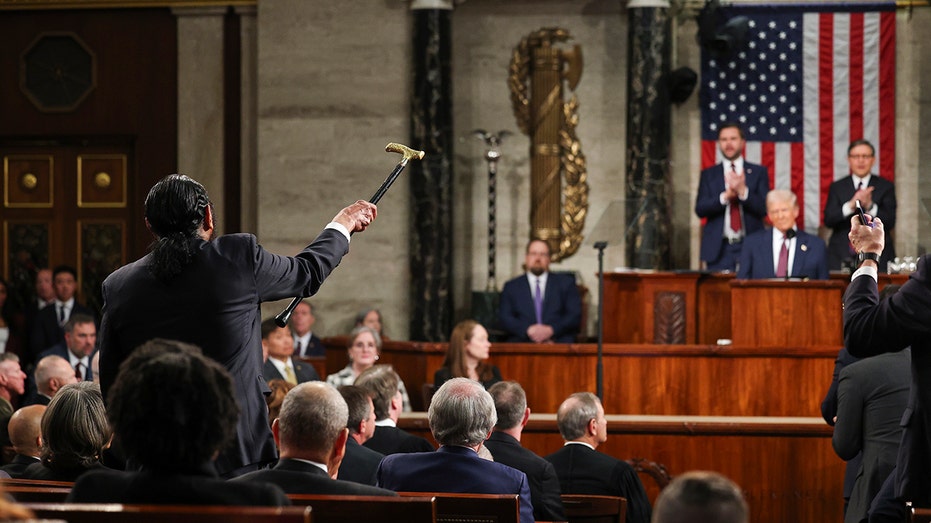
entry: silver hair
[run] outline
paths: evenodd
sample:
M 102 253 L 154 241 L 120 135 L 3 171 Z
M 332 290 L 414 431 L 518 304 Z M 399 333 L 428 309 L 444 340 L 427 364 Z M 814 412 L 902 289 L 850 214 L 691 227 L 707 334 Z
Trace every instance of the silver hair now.
M 382 339 L 378 332 L 374 329 L 367 326 L 361 325 L 352 329 L 348 338 L 349 347 L 351 349 L 358 335 L 364 332 L 368 332 L 373 336 L 378 353 L 380 353 L 382 348 Z
M 429 425 L 436 441 L 441 445 L 457 445 L 475 447 L 485 440 L 497 421 L 497 416 L 492 398 L 480 383 L 466 378 L 453 378 L 442 385 L 433 396 L 428 412 Z
M 601 402 L 595 394 L 588 392 L 579 392 L 571 395 L 559 406 L 557 413 L 557 423 L 560 433 L 564 440 L 569 441 L 575 440 L 585 435 L 587 426 L 591 420 L 598 418 L 598 406 Z
M 300 383 L 286 394 L 279 415 L 279 434 L 282 447 L 328 453 L 332 448 L 340 432 L 346 428 L 348 417 L 348 406 L 335 387 L 324 382 L 315 382 Z

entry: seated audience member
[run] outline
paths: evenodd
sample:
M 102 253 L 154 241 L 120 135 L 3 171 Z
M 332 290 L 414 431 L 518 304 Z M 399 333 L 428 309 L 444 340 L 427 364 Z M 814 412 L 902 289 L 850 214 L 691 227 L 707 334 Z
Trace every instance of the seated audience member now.
M 49 355 L 40 359 L 36 367 L 34 374 L 36 389 L 36 393 L 27 400 L 27 404 L 47 405 L 58 391 L 64 386 L 78 381 L 75 370 L 66 359 L 56 355 Z
M 602 404 L 598 397 L 588 391 L 571 394 L 559 407 L 557 413 L 557 424 L 561 435 L 566 442 L 563 448 L 545 457 L 553 465 L 560 483 L 562 494 L 602 495 L 624 497 L 628 500 L 626 523 L 648 523 L 650 519 L 650 505 L 643 486 L 635 470 L 628 463 L 595 450 L 598 446 L 607 440 L 607 422 Z
M 354 327 L 358 327 L 365 326 L 371 328 L 376 331 L 382 341 L 390 339 L 386 336 L 383 325 L 382 316 L 378 308 L 365 308 L 358 312 L 355 318 Z
M 297 386 L 288 393 L 282 406 L 280 415 L 273 425 L 272 430 L 280 450 L 280 459 L 273 468 L 251 472 L 233 479 L 232 482 L 269 483 L 278 486 L 290 494 L 326 494 L 396 496 L 393 492 L 371 486 L 336 479 L 341 465 L 349 432 L 347 428 L 348 408 L 340 393 L 331 385 L 317 382 L 308 382 Z
M 108 394 L 108 413 L 116 439 L 133 471 L 99 470 L 80 476 L 66 501 L 81 503 L 103 503 L 278 506 L 290 504 L 283 492 L 273 485 L 247 485 L 227 482 L 218 478 L 213 462 L 220 450 L 233 440 L 239 411 L 234 395 L 231 375 L 223 366 L 202 354 L 197 346 L 171 340 L 155 339 L 140 346 L 121 364 L 115 381 Z
M 26 374 L 21 370 L 18 356 L 13 353 L 1 353 L 0 358 L 0 445 L 5 446 L 10 445 L 9 436 L 7 432 L 7 427 L 14 410 L 12 402 L 24 394 Z
M 367 369 L 372 367 L 379 359 L 382 346 L 382 339 L 380 335 L 374 328 L 362 325 L 353 329 L 349 336 L 348 356 L 349 362 L 345 368 L 336 373 L 327 376 L 326 381 L 335 387 L 346 385 L 353 385 L 358 376 Z M 411 408 L 408 394 L 402 380 L 398 382 L 402 397 L 402 406 L 403 412 L 411 412 Z
M 289 324 L 293 338 L 294 355 L 300 357 L 321 357 L 325 356 L 325 347 L 321 339 L 311 331 L 316 321 L 312 305 L 308 300 L 303 300 L 297 306 L 291 315 Z
M 29 337 L 33 331 L 33 328 L 37 314 L 46 307 L 55 303 L 55 293 L 52 280 L 52 270 L 47 268 L 37 268 L 35 275 L 34 284 L 35 298 L 26 305 L 25 316 L 25 329 L 24 334 L 26 343 L 22 348 L 21 358 L 23 365 L 27 368 L 35 363 L 33 358 L 36 354 L 32 353 Z
M 373 437 L 375 430 L 375 421 L 374 404 L 370 395 L 366 390 L 357 386 L 339 386 L 338 390 L 347 404 L 349 437 L 347 441 L 346 450 L 339 473 L 338 479 L 364 484 L 375 485 L 375 472 L 384 455 L 361 445 Z
M 773 224 L 772 228 L 758 231 L 746 237 L 742 244 L 737 273 L 737 279 L 802 278 L 825 280 L 828 276 L 825 244 L 821 238 L 798 229 L 796 221 L 799 214 L 798 202 L 795 194 L 790 191 L 777 189 L 769 192 L 766 197 L 767 215 Z
M 64 325 L 64 341 L 46 350 L 39 354 L 37 360 L 52 355 L 59 356 L 67 360 L 72 368 L 72 373 L 81 380 L 88 381 L 93 381 L 93 375 L 91 365 L 91 360 L 96 350 L 97 331 L 93 316 L 74 313 Z
M 65 341 L 63 327 L 73 315 L 80 314 L 94 318 L 93 311 L 77 302 L 75 296 L 77 289 L 77 273 L 75 269 L 69 266 L 62 265 L 54 268 L 52 276 L 55 298 L 54 303 L 42 309 L 36 314 L 29 337 L 31 356 L 37 357 L 31 361 L 36 361 L 39 354 L 52 347 Z
M 97 469 L 106 469 L 101 462 L 102 453 L 110 445 L 111 431 L 108 424 L 99 385 L 89 382 L 79 382 L 65 386 L 59 390 L 48 406 L 43 416 L 41 424 L 42 445 L 41 452 L 41 461 L 28 466 L 24 471 L 22 477 L 26 479 L 35 479 L 72 482 L 87 472 Z
M 273 379 L 267 383 L 271 391 L 266 397 L 266 402 L 268 407 L 269 423 L 270 427 L 274 421 L 279 415 L 281 406 L 287 393 L 295 386 L 282 379 Z
M 527 405 L 526 394 L 518 382 L 504 381 L 491 386 L 488 390 L 493 399 L 497 415 L 497 422 L 494 430 L 484 445 L 491 453 L 495 461 L 524 472 L 528 478 L 535 519 L 539 521 L 565 521 L 566 517 L 563 510 L 559 480 L 551 463 L 522 447 L 520 442 L 523 429 L 529 420 L 531 410 Z
M 837 396 L 837 415 L 832 442 L 835 451 L 841 459 L 850 460 L 862 453 L 861 464 L 851 494 L 844 522 L 855 523 L 866 520 L 870 504 L 895 466 L 896 458 L 902 437 L 902 428 L 900 424 L 908 402 L 911 372 L 911 349 L 905 349 L 898 352 L 886 353 L 862 359 L 844 368 L 840 373 Z
M 501 291 L 498 319 L 502 329 L 507 332 L 507 342 L 560 343 L 573 343 L 580 330 L 581 314 L 581 302 L 575 280 L 571 275 L 549 272 L 551 251 L 549 244 L 545 240 L 535 239 L 527 243 L 524 265 L 527 273 L 507 281 Z
M 477 451 L 489 436 L 497 420 L 494 403 L 488 392 L 478 383 L 466 378 L 453 378 L 438 389 L 429 408 L 428 415 L 430 430 L 441 448 L 432 453 L 395 454 L 385 457 L 377 470 L 377 485 L 396 491 L 496 494 L 519 494 L 520 523 L 530 523 L 534 521 L 529 485 L 526 474 L 508 466 L 481 458 Z
M 715 472 L 694 471 L 682 474 L 673 479 L 660 493 L 656 500 L 652 523 L 749 523 L 749 510 L 739 487 L 729 479 Z
M 376 421 L 374 435 L 364 443 L 365 447 L 385 455 L 397 453 L 422 452 L 431 452 L 435 449 L 430 442 L 423 438 L 409 434 L 396 426 L 397 420 L 402 410 L 402 399 L 400 389 L 400 378 L 390 365 L 376 365 L 361 373 L 355 384 L 367 391 L 372 397 Z
M 9 463 L 0 468 L 12 478 L 20 478 L 27 467 L 40 461 L 41 431 L 41 424 L 42 416 L 46 410 L 45 405 L 32 405 L 18 409 L 12 416 L 9 422 L 9 434 L 12 446 L 16 454 Z
M 434 387 L 439 388 L 444 382 L 453 377 L 465 377 L 482 383 L 486 389 L 501 381 L 500 370 L 495 366 L 484 363 L 488 358 L 491 345 L 488 339 L 488 332 L 482 325 L 473 320 L 466 320 L 456 325 L 451 334 L 443 366 L 434 373 Z
M 266 380 L 282 379 L 294 385 L 310 381 L 319 381 L 320 377 L 312 365 L 299 360 L 295 360 L 291 357 L 294 351 L 292 337 L 288 327 L 278 327 L 273 317 L 262 321 L 261 329 L 263 352 L 267 352 L 268 356 L 263 368 L 263 374 Z

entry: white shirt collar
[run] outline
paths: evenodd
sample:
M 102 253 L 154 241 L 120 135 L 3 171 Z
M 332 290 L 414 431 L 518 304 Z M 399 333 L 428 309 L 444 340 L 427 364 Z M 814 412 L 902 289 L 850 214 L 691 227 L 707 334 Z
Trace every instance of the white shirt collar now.
M 575 445 L 580 445 L 585 446 L 595 451 L 595 447 L 588 443 L 580 441 L 568 441 L 566 442 L 565 442 L 564 446 Z
M 865 187 L 868 187 L 872 176 L 871 172 L 862 178 L 861 178 L 853 174 L 850 175 L 851 181 L 855 189 L 857 189 L 862 180 Z
M 325 464 L 305 459 L 297 458 L 288 458 L 293 460 L 302 462 L 318 467 L 329 475 L 329 472 L 327 467 Z
M 284 362 L 272 357 L 267 358 L 276 368 L 282 376 L 286 376 L 286 367 L 290 367 L 294 369 L 293 363 L 290 357 Z
M 389 417 L 386 418 L 382 420 L 376 420 L 375 422 L 375 426 L 383 426 L 396 427 L 396 423 Z

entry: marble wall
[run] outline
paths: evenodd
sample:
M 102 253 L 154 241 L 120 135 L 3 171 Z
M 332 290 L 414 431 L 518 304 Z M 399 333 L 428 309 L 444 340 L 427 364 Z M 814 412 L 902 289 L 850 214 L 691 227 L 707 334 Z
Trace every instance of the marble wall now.
M 257 20 L 257 129 L 258 133 L 257 230 L 262 245 L 278 253 L 292 253 L 302 248 L 341 207 L 356 199 L 368 199 L 399 159 L 382 151 L 388 141 L 409 141 L 411 13 L 407 2 L 308 2 L 304 0 L 259 1 Z M 506 84 L 511 51 L 525 35 L 548 25 L 566 28 L 582 48 L 585 66 L 576 93 L 580 101 L 578 135 L 588 162 L 589 208 L 584 241 L 577 254 L 553 267 L 577 272 L 591 292 L 589 333 L 594 334 L 597 257 L 590 236 L 606 211 L 623 200 L 626 103 L 627 17 L 625 3 L 619 0 L 470 0 L 458 4 L 452 14 L 454 161 L 454 321 L 469 316 L 471 291 L 486 289 L 487 174 L 483 143 L 471 135 L 473 129 L 514 131 L 504 144 L 498 167 L 497 284 L 520 273 L 524 246 L 529 234 L 529 138 L 518 131 Z M 314 300 L 319 312 L 319 333 L 337 336 L 348 331 L 353 313 L 364 303 L 382 308 L 389 337 L 407 338 L 409 310 L 408 188 L 403 177 L 379 204 L 379 217 L 370 230 L 353 238 L 351 251 Z M 931 161 L 931 149 L 920 147 L 931 139 L 931 44 L 917 29 L 931 24 L 931 8 L 898 12 L 897 156 L 900 211 L 897 246 L 900 253 L 915 253 L 931 244 L 931 183 L 919 179 L 919 167 Z M 694 94 L 672 113 L 671 173 L 673 181 L 672 263 L 675 268 L 697 268 L 699 224 L 692 211 L 700 164 L 698 97 Z M 675 39 L 671 67 L 700 68 L 694 21 L 684 19 L 674 24 Z M 599 227 L 599 235 L 617 233 L 604 258 L 607 271 L 623 264 L 623 223 L 606 219 L 613 226 Z M 283 303 L 266 306 L 267 314 L 274 314 Z

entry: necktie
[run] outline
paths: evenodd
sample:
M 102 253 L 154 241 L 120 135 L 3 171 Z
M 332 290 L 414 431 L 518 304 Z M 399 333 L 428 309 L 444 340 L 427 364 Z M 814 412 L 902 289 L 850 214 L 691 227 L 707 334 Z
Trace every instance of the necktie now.
M 292 384 L 296 385 L 297 381 L 295 373 L 290 365 L 285 367 L 285 377 L 286 381 Z
M 297 352 L 299 356 L 305 356 L 305 344 L 303 341 L 299 341 L 298 344 L 298 348 Z
M 788 257 L 789 257 L 788 248 L 789 240 L 784 235 L 782 246 L 780 250 L 779 257 L 776 270 L 776 277 L 782 278 L 787 277 Z
M 63 303 L 59 308 L 59 322 L 60 326 L 63 326 L 65 322 L 65 307 Z
M 83 365 L 80 361 L 76 363 L 74 367 L 75 371 L 75 378 L 79 381 L 84 381 Z
M 742 225 L 740 212 L 739 199 L 735 197 L 730 202 L 730 226 L 733 231 L 738 232 L 741 230 Z M 736 175 L 737 174 L 735 162 L 731 162 L 731 172 Z
M 536 282 L 534 298 L 534 302 L 536 321 L 538 324 L 542 324 L 542 294 L 540 284 L 540 278 L 536 278 Z

